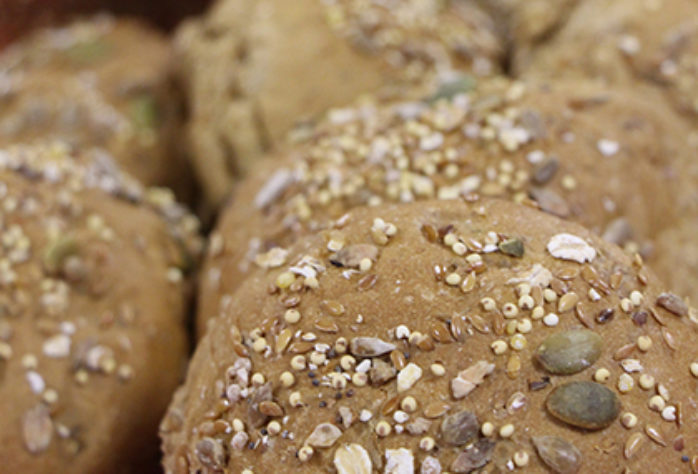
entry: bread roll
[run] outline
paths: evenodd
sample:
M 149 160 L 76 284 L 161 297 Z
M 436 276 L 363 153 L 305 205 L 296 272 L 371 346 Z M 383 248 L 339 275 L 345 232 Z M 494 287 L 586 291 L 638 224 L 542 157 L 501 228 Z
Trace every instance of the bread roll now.
M 252 266 L 270 266 L 297 237 L 326 228 L 330 219 L 336 219 L 355 206 L 436 198 L 456 199 L 470 193 L 505 198 L 538 206 L 547 212 L 579 222 L 632 252 L 639 251 L 652 262 L 663 259 L 672 262 L 688 251 L 698 255 L 696 244 L 667 248 L 662 252 L 652 252 L 654 240 L 661 230 L 675 224 L 690 203 L 679 199 L 680 188 L 685 188 L 686 164 L 695 160 L 687 143 L 689 132 L 669 108 L 635 95 L 582 82 L 530 83 L 490 80 L 473 90 L 440 101 L 399 103 L 382 106 L 371 103 L 332 111 L 326 119 L 307 132 L 305 139 L 254 171 L 237 190 L 211 238 L 210 255 L 201 274 L 198 318 L 199 334 L 203 334 L 206 321 L 220 312 L 219 289 L 233 290 Z M 666 264 L 662 275 L 682 294 L 695 294 L 695 278 L 681 279 Z
M 545 41 L 524 49 L 515 55 L 514 67 L 515 73 L 546 77 L 588 76 L 606 82 L 627 86 L 638 82 L 655 86 L 666 94 L 666 99 L 670 101 L 681 111 L 695 117 L 698 111 L 698 4 L 691 0 L 656 0 L 646 1 L 624 0 L 582 0 L 557 31 Z
M 18 143 L 50 142 L 59 138 L 84 151 L 92 147 L 108 151 L 123 169 L 146 184 L 172 187 L 184 200 L 192 198 L 190 174 L 185 157 L 177 143 L 181 117 L 180 103 L 171 80 L 171 51 L 165 37 L 135 20 L 117 20 L 109 16 L 98 16 L 61 27 L 39 30 L 9 47 L 0 54 L 0 147 Z
M 255 270 L 239 288 L 196 350 L 185 385 L 178 391 L 161 428 L 166 473 L 206 472 L 239 473 L 295 472 L 384 473 L 499 472 L 686 472 L 698 468 L 695 398 L 698 381 L 695 346 L 698 318 L 677 295 L 669 294 L 645 266 L 582 227 L 530 208 L 505 201 L 451 201 L 354 208 L 326 229 L 297 240 L 278 268 Z
M 0 151 L 0 397 L 0 471 L 11 473 L 86 473 L 149 472 L 157 462 L 157 425 L 184 370 L 187 354 L 185 323 L 187 297 L 185 273 L 201 245 L 195 231 L 196 221 L 161 190 L 146 190 L 134 180 L 119 173 L 105 158 L 97 162 L 57 144 L 44 147 L 16 147 Z
M 469 0 L 446 2 L 437 0 L 375 1 L 370 2 L 307 0 L 219 0 L 205 17 L 187 22 L 179 30 L 175 41 L 181 77 L 188 92 L 190 116 L 188 132 L 197 173 L 209 203 L 218 204 L 228 195 L 234 177 L 244 175 L 254 161 L 279 143 L 294 124 L 323 113 L 329 108 L 347 103 L 359 95 L 386 87 L 397 88 L 417 82 L 431 82 L 454 69 L 478 76 L 498 71 L 503 55 L 503 49 L 491 19 Z

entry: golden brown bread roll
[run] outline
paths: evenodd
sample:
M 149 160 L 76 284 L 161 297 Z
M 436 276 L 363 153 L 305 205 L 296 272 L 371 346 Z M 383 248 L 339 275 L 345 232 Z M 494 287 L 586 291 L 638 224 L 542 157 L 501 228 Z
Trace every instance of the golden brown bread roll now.
M 389 473 L 527 472 L 686 472 L 698 469 L 696 391 L 698 386 L 697 315 L 679 297 L 667 292 L 643 264 L 582 227 L 527 207 L 504 201 L 453 200 L 354 208 L 323 230 L 298 240 L 274 269 L 257 269 L 239 288 L 196 350 L 185 385 L 178 391 L 161 428 L 167 473 L 205 472 L 244 473 L 290 472 Z
M 564 24 L 580 0 L 477 0 L 479 4 L 493 15 L 497 27 L 502 30 L 510 45 L 519 55 L 539 44 L 545 42 Z
M 469 0 L 450 1 L 426 0 L 356 2 L 352 0 L 325 1 L 321 0 L 219 0 L 204 18 L 193 20 L 180 27 L 175 41 L 181 77 L 188 91 L 190 115 L 188 130 L 196 172 L 209 203 L 219 204 L 230 191 L 233 178 L 245 173 L 256 159 L 280 142 L 293 124 L 324 112 L 330 107 L 345 104 L 362 94 L 386 87 L 396 88 L 419 81 L 431 82 L 453 69 L 484 76 L 499 70 L 503 50 L 491 19 Z
M 95 161 L 58 144 L 47 147 L 16 147 L 0 151 L 0 420 L 0 456 L 3 472 L 55 473 L 60 472 L 90 473 L 141 472 L 157 463 L 157 424 L 183 372 L 187 355 L 185 316 L 187 301 L 185 271 L 200 247 L 195 230 L 197 222 L 161 190 L 146 190 L 134 180 L 119 173 L 104 157 Z
M 396 103 L 384 106 L 369 103 L 332 111 L 325 120 L 305 132 L 304 140 L 259 167 L 240 185 L 211 238 L 210 257 L 201 274 L 198 318 L 199 334 L 204 334 L 205 322 L 221 309 L 217 291 L 234 289 L 251 267 L 268 264 L 298 237 L 327 227 L 328 222 L 356 206 L 434 198 L 452 199 L 473 193 L 539 205 L 543 210 L 581 223 L 632 252 L 639 250 L 652 261 L 663 259 L 672 262 L 686 252 L 698 253 L 695 244 L 665 249 L 653 255 L 652 242 L 662 229 L 675 224 L 686 204 L 676 197 L 686 178 L 683 166 L 693 158 L 687 143 L 689 132 L 668 108 L 639 96 L 578 81 L 550 83 L 541 82 L 521 83 L 492 79 L 473 90 L 443 101 Z M 682 294 L 695 294 L 694 279 L 681 279 L 665 264 L 662 275 Z
M 668 99 L 680 110 L 695 116 L 698 112 L 698 3 L 692 0 L 582 0 L 554 34 L 550 35 L 547 41 L 531 46 L 525 46 L 515 55 L 514 68 L 516 73 L 543 77 L 586 76 L 608 82 L 627 86 L 639 82 L 656 86 L 666 93 Z
M 177 146 L 181 107 L 171 79 L 171 49 L 164 36 L 133 20 L 98 16 L 61 27 L 40 30 L 7 48 L 0 56 L 0 146 L 18 143 L 66 141 L 84 151 L 88 146 L 106 149 L 123 169 L 147 185 L 169 186 L 185 199 L 192 198 L 190 174 L 181 147 Z

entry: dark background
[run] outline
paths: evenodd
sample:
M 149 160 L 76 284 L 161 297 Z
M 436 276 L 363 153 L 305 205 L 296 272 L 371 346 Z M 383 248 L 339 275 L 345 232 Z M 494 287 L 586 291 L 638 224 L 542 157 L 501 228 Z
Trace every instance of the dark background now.
M 170 30 L 185 16 L 201 13 L 211 0 L 53 0 L 0 0 L 0 49 L 19 36 L 37 27 L 50 25 L 66 21 L 76 16 L 106 11 L 119 15 L 137 16 L 166 31 Z

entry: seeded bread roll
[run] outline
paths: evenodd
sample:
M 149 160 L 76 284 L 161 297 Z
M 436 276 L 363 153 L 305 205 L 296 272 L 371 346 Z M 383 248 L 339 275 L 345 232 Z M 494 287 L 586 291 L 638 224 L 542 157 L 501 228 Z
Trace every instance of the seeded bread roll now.
M 695 115 L 698 111 L 698 3 L 692 0 L 615 0 L 611 2 L 604 0 L 582 0 L 563 26 L 545 42 L 515 55 L 514 68 L 517 73 L 547 77 L 576 76 L 584 75 L 612 83 L 627 85 L 640 82 L 656 86 L 666 94 L 679 110 Z
M 163 191 L 146 191 L 137 183 L 114 170 L 114 165 L 67 152 L 63 145 L 47 147 L 18 147 L 0 151 L 0 418 L 0 456 L 3 472 L 57 473 L 61 472 L 84 473 L 148 472 L 157 465 L 157 425 L 180 379 L 188 356 L 185 330 L 186 290 L 183 272 L 200 245 L 194 231 L 196 222 Z
M 18 143 L 50 142 L 56 139 L 66 141 L 83 150 L 94 147 L 107 150 L 125 170 L 146 184 L 171 187 L 184 198 L 191 198 L 188 165 L 177 145 L 177 131 L 181 122 L 179 101 L 170 76 L 171 49 L 164 37 L 135 20 L 117 20 L 108 16 L 100 16 L 56 28 L 40 30 L 6 49 L 0 56 L 0 147 Z
M 410 0 L 396 2 L 339 0 L 330 2 L 319 0 L 219 0 L 206 17 L 185 23 L 180 29 L 175 40 L 182 79 L 188 91 L 190 113 L 189 136 L 197 174 L 209 203 L 218 204 L 228 194 L 234 177 L 244 174 L 255 160 L 278 143 L 295 123 L 324 112 L 330 107 L 347 103 L 361 94 L 387 86 L 395 88 L 418 81 L 430 82 L 454 69 L 484 76 L 498 70 L 503 51 L 491 19 L 470 1 Z
M 652 255 L 652 242 L 660 230 L 674 224 L 686 204 L 678 201 L 678 183 L 683 182 L 682 164 L 694 158 L 686 143 L 689 133 L 669 109 L 641 97 L 581 82 L 519 83 L 493 79 L 470 91 L 433 102 L 411 102 L 381 106 L 371 103 L 333 111 L 301 142 L 255 170 L 236 192 L 211 239 L 210 256 L 202 272 L 199 306 L 199 334 L 203 334 L 206 321 L 220 311 L 226 300 L 218 300 L 219 288 L 233 289 L 252 266 L 274 266 L 297 237 L 326 227 L 328 222 L 355 206 L 433 198 L 454 199 L 473 193 L 537 205 L 547 212 L 583 223 L 611 241 L 656 260 L 669 254 Z M 672 280 L 682 292 L 695 291 L 691 281 Z M 678 255 L 691 246 L 666 250 Z
M 290 248 L 283 265 L 270 270 L 258 269 L 241 286 L 196 350 L 185 385 L 179 390 L 161 426 L 165 472 L 292 472 L 385 473 L 502 472 L 520 467 L 531 472 L 683 472 L 698 467 L 696 393 L 698 374 L 694 345 L 698 330 L 698 316 L 678 297 L 665 291 L 650 271 L 615 247 L 578 225 L 521 205 L 504 201 L 476 200 L 383 205 L 353 209 L 327 229 L 301 239 Z M 339 238 L 344 243 L 329 250 Z
M 502 29 L 510 45 L 516 49 L 518 55 L 538 44 L 543 43 L 559 28 L 563 25 L 580 0 L 477 0 L 479 4 L 493 15 L 498 27 Z

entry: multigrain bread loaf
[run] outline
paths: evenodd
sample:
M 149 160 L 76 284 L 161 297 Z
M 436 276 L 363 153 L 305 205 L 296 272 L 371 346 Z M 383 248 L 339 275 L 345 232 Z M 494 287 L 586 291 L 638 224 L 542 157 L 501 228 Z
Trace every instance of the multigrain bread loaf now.
M 613 242 L 638 251 L 653 261 L 664 258 L 673 263 L 687 253 L 698 255 L 695 242 L 654 254 L 652 242 L 661 229 L 674 225 L 687 204 L 677 197 L 687 175 L 682 171 L 693 156 L 686 143 L 689 133 L 668 107 L 622 91 L 597 87 L 585 82 L 527 83 L 491 79 L 476 89 L 435 101 L 395 103 L 383 107 L 370 102 L 331 112 L 325 120 L 304 131 L 303 141 L 258 167 L 236 191 L 211 238 L 210 255 L 201 273 L 198 320 L 199 334 L 203 334 L 206 321 L 222 309 L 226 301 L 217 299 L 220 289 L 232 290 L 253 266 L 271 266 L 297 237 L 326 228 L 331 221 L 355 206 L 436 198 L 448 200 L 472 193 L 524 202 L 565 218 L 578 221 Z M 663 276 L 683 294 L 695 293 L 694 278 L 683 280 L 666 264 Z
M 346 104 L 361 94 L 385 87 L 396 88 L 419 81 L 430 83 L 454 69 L 477 75 L 488 75 L 499 70 L 503 51 L 492 20 L 469 0 L 449 1 L 432 0 L 380 1 L 356 2 L 352 0 L 299 0 L 291 2 L 280 0 L 220 0 L 205 17 L 185 23 L 179 30 L 175 40 L 180 75 L 188 91 L 190 115 L 188 133 L 197 173 L 209 202 L 217 204 L 228 194 L 234 177 L 244 174 L 255 160 L 279 143 L 294 123 L 325 112 L 329 107 Z
M 185 384 L 178 392 L 161 426 L 165 472 L 304 473 L 506 472 L 520 468 L 524 472 L 689 472 L 698 470 L 696 392 L 698 380 L 696 312 L 666 290 L 642 263 L 580 226 L 530 208 L 506 201 L 441 201 L 354 208 L 326 229 L 298 240 L 274 269 L 256 269 L 239 289 L 197 348 Z
M 45 147 L 16 147 L 0 151 L 0 415 L 0 472 L 73 473 L 150 472 L 157 464 L 157 425 L 185 368 L 187 349 L 184 317 L 188 302 L 184 273 L 201 246 L 195 233 L 196 221 L 161 190 L 146 190 L 105 161 L 93 161 L 58 144 Z
M 678 109 L 695 117 L 698 111 L 698 3 L 692 0 L 581 0 L 567 19 L 546 41 L 532 47 L 522 47 L 515 55 L 513 66 L 515 73 L 547 77 L 576 76 L 587 76 L 611 83 L 617 83 L 626 86 L 639 82 L 657 86 Z
M 171 51 L 165 37 L 134 20 L 98 16 L 61 27 L 39 30 L 9 47 L 0 54 L 0 146 L 18 143 L 49 142 L 56 139 L 68 142 L 82 150 L 92 147 L 107 150 L 123 169 L 147 185 L 169 186 L 188 200 L 191 196 L 191 182 L 186 160 L 177 143 L 181 106 L 170 76 Z

